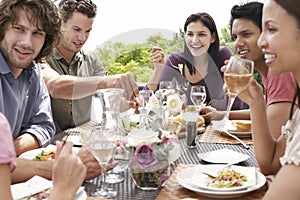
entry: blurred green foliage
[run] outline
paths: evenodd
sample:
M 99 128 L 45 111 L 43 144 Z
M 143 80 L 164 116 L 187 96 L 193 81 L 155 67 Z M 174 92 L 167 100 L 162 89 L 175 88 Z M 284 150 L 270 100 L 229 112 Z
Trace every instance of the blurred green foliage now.
M 109 75 L 120 74 L 130 72 L 136 81 L 142 83 L 147 83 L 153 71 L 154 67 L 149 57 L 151 50 L 153 46 L 159 46 L 163 49 L 166 59 L 173 51 L 182 51 L 184 42 L 184 33 L 180 28 L 179 33 L 174 33 L 172 39 L 168 39 L 164 37 L 162 33 L 158 33 L 154 35 L 148 37 L 144 43 L 134 43 L 126 44 L 119 42 L 114 42 L 109 41 L 105 43 L 102 47 L 97 47 L 97 52 L 99 56 Z M 221 29 L 220 40 L 220 45 L 227 46 L 231 49 L 234 54 L 236 55 L 234 48 L 233 43 L 230 36 L 229 27 Z M 261 77 L 259 73 L 255 71 L 254 74 L 255 79 L 262 85 Z

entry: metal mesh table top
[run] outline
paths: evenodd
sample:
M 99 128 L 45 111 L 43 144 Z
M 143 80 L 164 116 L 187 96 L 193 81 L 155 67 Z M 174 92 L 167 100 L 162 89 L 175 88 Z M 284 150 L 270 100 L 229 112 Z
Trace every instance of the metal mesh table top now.
M 245 166 L 258 166 L 255 156 L 253 145 L 249 144 L 250 148 L 246 149 L 240 144 L 227 144 L 209 143 L 197 142 L 196 147 L 197 148 L 189 149 L 186 148 L 186 139 L 181 137 L 180 142 L 182 153 L 180 158 L 170 165 L 171 172 L 175 170 L 176 166 L 179 164 L 207 164 L 206 162 L 201 160 L 197 155 L 199 153 L 203 153 L 216 150 L 225 148 L 251 156 L 249 159 L 238 164 Z M 148 200 L 155 199 L 158 194 L 161 190 L 151 191 L 144 191 L 136 187 L 130 177 L 128 170 L 123 173 L 124 177 L 124 181 L 120 183 L 114 184 L 108 184 L 108 186 L 113 188 L 117 190 L 119 195 L 114 199 L 120 199 L 124 200 L 131 199 L 146 199 Z M 88 195 L 92 193 L 97 189 L 99 189 L 101 182 L 101 176 L 84 182 L 85 189 Z M 62 140 L 67 134 L 75 135 L 79 133 L 71 129 L 55 135 L 53 142 L 57 140 Z M 202 136 L 198 135 L 198 139 Z

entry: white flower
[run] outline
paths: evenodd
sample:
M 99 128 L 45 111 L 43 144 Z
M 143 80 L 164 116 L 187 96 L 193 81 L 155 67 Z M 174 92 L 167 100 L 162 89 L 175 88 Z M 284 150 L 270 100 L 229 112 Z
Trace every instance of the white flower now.
M 182 108 L 182 102 L 179 95 L 176 93 L 174 89 L 160 89 L 155 92 L 155 95 L 152 95 L 150 98 L 150 102 L 152 106 L 152 108 L 155 108 L 157 105 L 158 107 L 161 101 L 161 106 L 167 110 L 170 114 L 174 115 L 179 114 Z
M 149 102 L 152 106 L 157 105 L 158 107 L 159 103 L 159 99 L 155 96 L 157 95 L 152 95 L 149 100 Z
M 168 111 L 169 109 L 170 114 L 175 115 L 180 113 L 182 107 L 182 103 L 178 95 L 174 94 L 175 95 L 171 95 L 167 97 L 167 101 L 166 104 Z

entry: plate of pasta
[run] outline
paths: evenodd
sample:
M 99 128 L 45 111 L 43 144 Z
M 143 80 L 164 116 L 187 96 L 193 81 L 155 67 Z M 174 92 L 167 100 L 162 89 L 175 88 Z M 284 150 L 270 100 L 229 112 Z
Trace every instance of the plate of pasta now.
M 182 187 L 197 193 L 202 196 L 213 198 L 225 199 L 226 198 L 232 198 L 242 196 L 248 193 L 256 190 L 260 188 L 265 185 L 266 181 L 266 177 L 261 173 L 255 170 L 255 181 L 253 186 L 242 188 L 240 188 L 236 190 L 218 190 L 212 189 L 208 187 L 207 186 L 208 181 L 207 176 L 202 176 L 202 172 L 200 175 L 198 170 L 204 167 L 204 169 L 209 168 L 211 168 L 212 165 L 217 166 L 215 163 L 210 165 L 199 165 L 191 167 L 186 168 L 180 171 L 176 176 L 176 180 Z M 200 181 L 195 183 L 195 178 Z M 207 185 L 203 187 L 201 187 L 200 183 L 201 184 Z M 234 170 L 235 168 L 236 170 L 236 166 L 232 166 Z M 219 168 L 221 166 L 219 165 L 218 165 Z M 239 166 L 237 167 L 241 167 L 243 166 Z M 201 166 L 203 167 L 198 167 Z
M 196 168 L 192 178 L 192 182 L 195 186 L 203 188 L 208 190 L 225 191 L 229 191 L 245 189 L 252 186 L 256 184 L 256 177 L 255 173 L 256 173 L 255 167 L 248 167 L 233 165 L 229 167 L 222 168 L 224 165 L 215 164 L 217 165 L 198 165 Z M 211 177 L 203 173 L 201 173 L 207 171 L 218 171 L 218 177 Z

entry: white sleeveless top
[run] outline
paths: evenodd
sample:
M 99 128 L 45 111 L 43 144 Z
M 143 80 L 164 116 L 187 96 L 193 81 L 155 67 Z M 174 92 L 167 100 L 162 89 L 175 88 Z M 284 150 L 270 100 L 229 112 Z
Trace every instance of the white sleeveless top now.
M 300 113 L 299 109 L 297 109 L 293 116 L 293 118 L 287 122 L 285 126 L 282 126 L 282 130 L 281 128 L 282 133 L 286 136 L 286 147 L 284 155 L 280 158 L 281 165 L 289 164 L 293 164 L 298 166 L 300 162 L 300 117 Z

